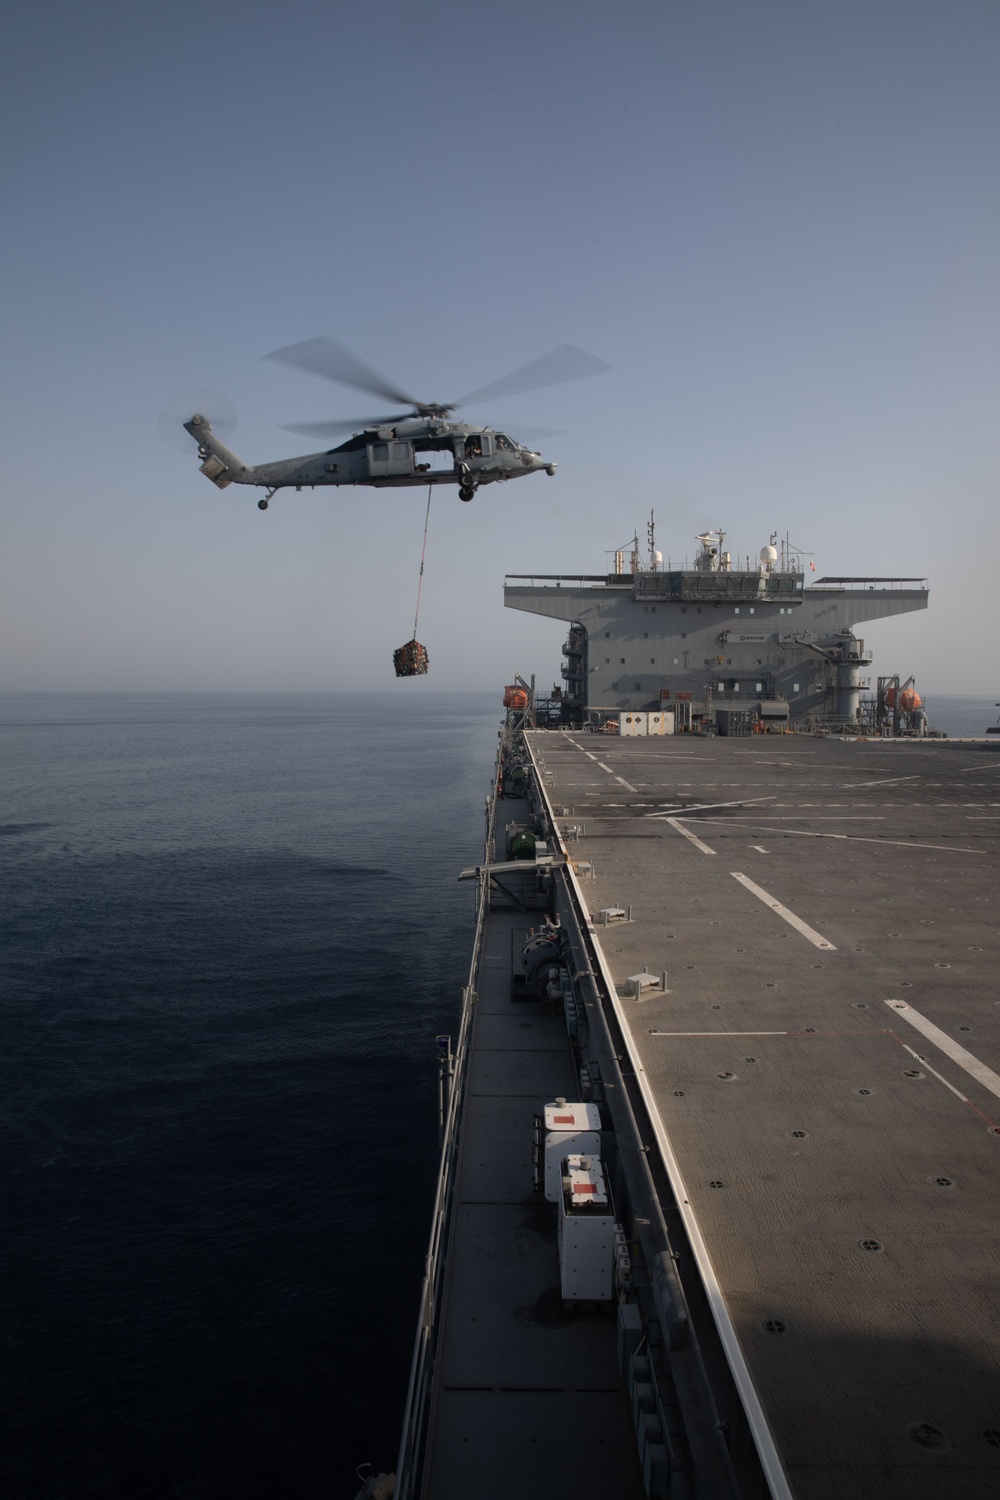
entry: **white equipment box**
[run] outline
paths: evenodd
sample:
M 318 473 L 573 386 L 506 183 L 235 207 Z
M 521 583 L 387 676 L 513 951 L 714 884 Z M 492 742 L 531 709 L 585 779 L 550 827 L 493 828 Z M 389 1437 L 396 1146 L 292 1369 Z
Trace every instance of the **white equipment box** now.
M 541 1175 L 545 1198 L 552 1202 L 558 1202 L 562 1193 L 563 1163 L 570 1154 L 592 1155 L 599 1158 L 601 1121 L 599 1108 L 594 1104 L 583 1102 L 568 1102 L 560 1097 L 553 1103 L 545 1105 L 541 1119 Z
M 613 1297 L 613 1281 L 615 1222 L 603 1166 L 597 1157 L 582 1155 L 567 1156 L 559 1205 L 558 1237 L 562 1296 L 565 1301 L 611 1301 Z
M 599 1132 L 592 1131 L 548 1132 L 544 1139 L 544 1197 L 551 1202 L 558 1202 L 562 1194 L 564 1162 L 569 1155 L 580 1155 L 600 1159 L 601 1141 Z
M 560 1097 L 553 1103 L 545 1105 L 543 1113 L 543 1122 L 545 1133 L 587 1131 L 601 1131 L 601 1121 L 599 1108 L 594 1103 L 578 1102 L 568 1102 Z
M 673 710 L 664 710 L 657 712 L 650 712 L 647 716 L 647 733 L 651 736 L 674 734 L 674 715 Z
M 643 712 L 637 713 L 624 713 L 619 716 L 619 735 L 624 736 L 638 736 L 645 737 L 647 733 L 647 715 Z

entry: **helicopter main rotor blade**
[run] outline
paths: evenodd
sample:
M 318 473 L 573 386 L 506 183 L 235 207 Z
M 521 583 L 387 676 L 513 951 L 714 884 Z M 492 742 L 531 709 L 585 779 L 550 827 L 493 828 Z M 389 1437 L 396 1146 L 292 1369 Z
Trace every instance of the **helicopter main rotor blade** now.
M 293 367 L 382 397 L 393 402 L 417 406 L 417 402 L 391 385 L 386 379 L 357 357 L 328 337 L 318 337 L 278 349 L 265 356 Z
M 282 424 L 283 430 L 309 437 L 323 438 L 355 433 L 375 427 L 388 426 L 412 418 L 412 412 L 387 416 L 361 419 L 341 419 L 293 424 Z
M 461 398 L 451 405 L 458 407 L 488 399 L 494 399 L 551 386 L 608 371 L 611 367 L 603 361 L 572 345 L 564 344 L 547 354 L 512 372 L 508 375 Z

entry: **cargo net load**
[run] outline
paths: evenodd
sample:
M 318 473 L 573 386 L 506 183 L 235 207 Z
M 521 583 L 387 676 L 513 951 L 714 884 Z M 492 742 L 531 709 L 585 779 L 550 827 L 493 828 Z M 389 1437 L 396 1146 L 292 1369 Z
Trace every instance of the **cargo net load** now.
M 394 667 L 397 678 L 424 675 L 428 672 L 429 659 L 427 649 L 414 638 L 393 652 Z

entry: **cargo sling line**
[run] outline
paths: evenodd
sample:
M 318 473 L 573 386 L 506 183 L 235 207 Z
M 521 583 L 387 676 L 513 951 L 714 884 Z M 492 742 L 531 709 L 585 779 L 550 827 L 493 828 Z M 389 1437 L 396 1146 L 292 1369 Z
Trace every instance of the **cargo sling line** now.
M 393 654 L 394 671 L 397 677 L 424 675 L 428 672 L 429 658 L 426 649 L 417 639 L 417 633 L 429 522 L 429 516 L 433 487 L 429 485 L 417 594 L 413 633 L 412 639 L 396 650 Z
M 424 570 L 429 521 L 429 517 L 433 487 L 429 485 L 420 565 L 413 634 L 413 639 L 416 641 L 422 585 Z

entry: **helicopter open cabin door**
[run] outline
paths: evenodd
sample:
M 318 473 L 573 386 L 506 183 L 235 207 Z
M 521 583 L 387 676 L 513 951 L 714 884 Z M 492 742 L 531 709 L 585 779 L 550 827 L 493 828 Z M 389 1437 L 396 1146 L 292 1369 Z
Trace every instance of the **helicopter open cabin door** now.
M 368 443 L 368 457 L 370 474 L 372 478 L 410 475 L 414 474 L 413 447 L 412 442 L 389 438 L 385 440 L 377 439 Z

